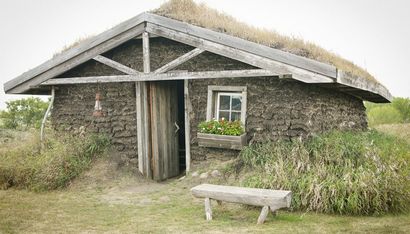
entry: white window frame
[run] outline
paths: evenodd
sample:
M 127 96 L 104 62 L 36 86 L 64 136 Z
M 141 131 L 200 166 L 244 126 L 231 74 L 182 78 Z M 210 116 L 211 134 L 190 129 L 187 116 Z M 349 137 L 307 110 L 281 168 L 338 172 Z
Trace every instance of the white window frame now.
M 216 119 L 219 120 L 220 118 L 220 111 L 230 112 L 229 113 L 228 121 L 231 121 L 232 113 L 242 113 L 242 107 L 241 105 L 241 110 L 237 111 L 238 110 L 232 110 L 232 103 L 233 97 L 241 97 L 241 104 L 243 98 L 241 93 L 233 92 L 217 92 L 217 96 L 216 101 L 217 99 L 216 107 L 216 111 L 215 109 L 216 115 Z M 230 106 L 229 110 L 221 110 L 220 107 L 220 97 L 222 96 L 229 96 L 230 98 Z M 242 116 L 241 117 L 242 119 Z
M 208 86 L 207 109 L 207 113 L 206 120 L 209 121 L 215 118 L 215 119 L 219 117 L 219 98 L 220 94 L 227 94 L 231 95 L 234 94 L 238 94 L 242 96 L 241 111 L 241 121 L 244 126 L 245 126 L 246 121 L 247 99 L 247 87 L 245 86 L 215 86 L 211 85 L 209 86 Z

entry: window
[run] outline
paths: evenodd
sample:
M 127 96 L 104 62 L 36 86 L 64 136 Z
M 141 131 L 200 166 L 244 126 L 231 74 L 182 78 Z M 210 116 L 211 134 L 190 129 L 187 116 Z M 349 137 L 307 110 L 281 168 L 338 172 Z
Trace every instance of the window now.
M 246 87 L 240 86 L 208 86 L 208 92 L 207 115 L 207 121 L 208 121 L 214 118 L 219 120 L 223 118 L 226 120 L 231 121 L 240 120 L 245 125 L 246 111 Z
M 219 92 L 218 95 L 216 108 L 217 106 L 216 115 L 216 119 L 220 120 L 223 118 L 226 120 L 231 121 L 240 120 L 241 118 L 241 113 L 242 95 L 237 93 L 233 93 Z

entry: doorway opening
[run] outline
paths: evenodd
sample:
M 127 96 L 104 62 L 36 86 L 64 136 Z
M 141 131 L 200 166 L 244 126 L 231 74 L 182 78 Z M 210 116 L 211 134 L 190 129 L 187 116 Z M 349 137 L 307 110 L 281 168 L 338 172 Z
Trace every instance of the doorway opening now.
M 151 174 L 153 179 L 159 181 L 178 176 L 185 171 L 186 167 L 185 162 L 186 158 L 185 133 L 185 117 L 184 94 L 184 80 L 174 80 L 172 81 L 156 81 L 148 82 L 148 99 L 149 119 L 148 123 L 149 129 L 148 139 L 150 147 L 148 155 L 148 159 L 150 166 Z

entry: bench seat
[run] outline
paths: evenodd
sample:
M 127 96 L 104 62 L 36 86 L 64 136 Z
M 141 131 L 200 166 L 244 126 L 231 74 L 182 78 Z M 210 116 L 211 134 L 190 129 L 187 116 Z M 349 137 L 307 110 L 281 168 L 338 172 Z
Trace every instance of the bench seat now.
M 215 185 L 209 184 L 201 184 L 191 189 L 193 196 L 200 198 L 205 198 L 205 211 L 207 220 L 212 220 L 212 212 L 211 208 L 210 199 L 217 200 L 219 204 L 221 201 L 244 204 L 257 206 L 261 206 L 263 207 L 257 223 L 260 224 L 264 222 L 269 211 L 269 209 L 273 212 L 281 208 L 286 208 L 290 207 L 291 197 L 291 191 L 250 188 L 230 186 Z

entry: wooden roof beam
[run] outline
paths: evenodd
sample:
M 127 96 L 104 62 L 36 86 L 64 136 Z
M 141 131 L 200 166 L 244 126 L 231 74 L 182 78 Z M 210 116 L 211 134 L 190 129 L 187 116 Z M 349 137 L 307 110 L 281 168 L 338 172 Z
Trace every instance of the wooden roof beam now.
M 187 44 L 191 46 L 205 50 L 216 54 L 249 64 L 253 66 L 274 72 L 278 74 L 291 74 L 294 79 L 307 83 L 334 83 L 334 79 L 320 74 L 308 71 L 304 69 L 285 64 L 237 49 L 190 35 L 147 22 L 146 31 L 150 33 L 154 34 L 173 40 Z
M 141 73 L 129 67 L 115 61 L 105 57 L 101 55 L 97 55 L 97 56 L 93 58 L 95 60 L 110 67 L 122 72 L 126 74 L 133 75 Z
M 160 73 L 140 73 L 133 75 L 120 75 L 104 76 L 82 77 L 62 78 L 58 78 L 47 80 L 40 85 L 58 85 L 77 84 L 100 83 L 132 82 L 141 81 L 154 81 L 175 80 L 198 79 L 208 79 L 227 78 L 250 77 L 278 77 L 279 74 L 268 70 L 260 69 L 251 69 L 249 70 L 239 70 L 217 71 L 191 72 L 182 72 Z
M 154 71 L 154 73 L 163 73 L 173 69 L 174 68 L 197 56 L 203 52 L 204 52 L 204 50 L 199 48 L 196 48 L 183 55 L 159 68 Z

